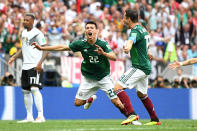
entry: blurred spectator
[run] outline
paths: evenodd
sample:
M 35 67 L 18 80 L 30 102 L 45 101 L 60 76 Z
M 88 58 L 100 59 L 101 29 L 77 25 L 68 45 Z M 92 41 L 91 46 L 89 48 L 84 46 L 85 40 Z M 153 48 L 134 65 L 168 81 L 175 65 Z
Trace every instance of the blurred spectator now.
M 173 44 L 175 41 L 174 37 L 175 35 L 175 29 L 172 24 L 170 20 L 169 18 L 166 23 L 165 22 L 166 26 L 164 26 L 163 31 L 164 37 L 166 37 L 170 38 L 170 40 Z
M 193 28 L 193 24 L 191 25 L 188 23 L 187 22 L 184 26 L 181 20 L 181 22 L 180 25 L 181 23 L 180 28 L 180 37 L 177 39 L 179 40 L 181 44 L 189 45 L 190 48 L 194 43 L 192 43 L 192 36 Z
M 117 49 L 118 45 L 117 44 L 113 39 L 112 41 L 112 36 L 114 36 L 110 33 L 106 39 L 106 40 L 109 44 L 112 50 L 115 51 L 113 50 Z
M 182 77 L 180 84 L 181 88 L 191 88 L 190 85 L 190 79 L 187 77 Z
M 11 49 L 9 51 L 9 55 L 12 56 L 20 49 L 21 49 L 20 42 L 18 39 L 14 44 L 13 48 L 12 46 Z
M 157 76 L 153 83 L 152 87 L 155 88 L 164 88 L 164 80 L 162 76 Z
M 183 69 L 181 68 L 177 68 L 176 71 L 177 71 L 177 75 L 176 76 L 175 75 L 173 79 L 175 80 L 175 79 L 179 81 L 179 83 L 182 79 L 183 75 Z
M 164 79 L 163 84 L 164 82 L 164 88 L 172 88 L 172 86 L 169 80 L 168 79 Z
M 172 83 L 172 87 L 175 88 L 180 88 L 180 80 L 177 78 L 175 78 Z
M 164 59 L 166 63 L 171 62 L 173 62 L 178 59 L 175 45 L 171 40 L 170 42 L 168 42 L 165 52 L 164 57 Z
M 197 46 L 196 48 L 197 45 L 194 45 L 191 47 L 192 48 L 187 50 L 188 58 L 190 59 L 196 57 L 197 57 Z
M 76 10 L 76 5 L 74 4 L 72 4 L 70 8 L 66 11 L 66 18 L 67 22 L 71 22 L 75 19 L 77 15 Z
M 0 85 L 3 86 L 16 86 L 14 77 L 10 72 L 6 72 L 5 74 L 1 79 Z
M 191 87 L 193 88 L 197 88 L 197 77 L 194 77 L 191 81 Z
M 189 46 L 187 45 L 182 45 L 182 51 L 181 49 L 179 56 L 180 54 L 179 59 L 181 61 L 183 61 L 188 59 L 189 57 L 187 53 L 189 52 L 187 52 L 189 48 Z

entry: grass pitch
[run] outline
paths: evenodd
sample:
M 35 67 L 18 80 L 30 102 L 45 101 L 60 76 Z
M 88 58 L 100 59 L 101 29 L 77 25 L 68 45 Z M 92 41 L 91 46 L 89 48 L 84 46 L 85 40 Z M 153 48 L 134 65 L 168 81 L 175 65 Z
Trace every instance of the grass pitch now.
M 121 126 L 120 124 L 122 120 L 48 120 L 44 123 L 15 123 L 18 121 L 10 121 L 0 120 L 0 131 L 197 131 L 197 120 L 168 120 L 164 119 L 166 120 L 161 120 L 162 124 L 163 125 L 157 126 L 145 126 L 143 125 L 139 126 L 129 125 Z M 149 120 L 140 120 L 143 124 L 147 122 L 149 122 Z

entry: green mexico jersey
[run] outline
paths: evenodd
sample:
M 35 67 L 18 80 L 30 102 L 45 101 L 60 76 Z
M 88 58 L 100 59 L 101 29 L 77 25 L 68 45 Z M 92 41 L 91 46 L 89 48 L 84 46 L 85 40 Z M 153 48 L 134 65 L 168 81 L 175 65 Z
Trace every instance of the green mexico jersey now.
M 99 54 L 96 52 L 94 51 L 98 48 L 94 45 L 89 44 L 87 40 L 85 39 L 83 40 L 79 40 L 75 41 L 70 44 L 69 43 L 69 48 L 74 52 L 80 51 L 82 55 L 84 60 L 82 61 L 81 68 L 82 75 L 88 78 L 90 78 L 96 80 L 100 80 L 106 76 L 106 75 L 110 74 L 110 64 L 108 58 L 104 56 Z M 107 42 L 99 39 L 98 38 L 95 44 L 100 46 L 104 51 L 104 52 L 108 53 L 112 51 L 112 50 Z
M 141 70 L 147 75 L 149 75 L 151 71 L 151 67 L 147 51 L 148 51 L 148 46 L 150 39 L 150 38 L 149 34 L 145 28 L 140 25 L 137 25 L 132 29 L 131 30 L 128 40 L 132 40 L 133 41 L 133 45 L 131 51 L 130 49 L 130 53 L 132 64 L 132 66 Z

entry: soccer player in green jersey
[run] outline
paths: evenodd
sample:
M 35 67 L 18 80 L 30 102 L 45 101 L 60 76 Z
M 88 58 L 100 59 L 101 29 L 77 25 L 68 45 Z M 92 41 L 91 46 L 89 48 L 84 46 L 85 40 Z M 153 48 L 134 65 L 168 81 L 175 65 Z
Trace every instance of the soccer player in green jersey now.
M 76 95 L 75 102 L 75 106 L 79 106 L 84 105 L 84 109 L 88 109 L 92 103 L 96 98 L 96 93 L 99 88 L 106 93 L 106 94 L 111 100 L 114 105 L 126 116 L 128 116 L 128 113 L 124 106 L 114 92 L 113 88 L 114 86 L 113 82 L 110 76 L 110 64 L 108 59 L 112 60 L 116 60 L 116 56 L 112 51 L 112 50 L 107 42 L 99 39 L 97 37 L 99 32 L 96 23 L 92 21 L 90 21 L 86 23 L 85 28 L 85 32 L 87 39 L 74 41 L 75 42 L 70 43 L 68 47 L 67 45 L 63 45 L 47 46 L 43 47 L 35 43 L 31 44 L 36 48 L 40 50 L 57 51 L 68 51 L 72 50 L 74 52 L 80 51 L 84 60 L 83 60 L 81 65 L 82 79 L 80 86 Z
M 150 38 L 149 34 L 145 28 L 140 24 L 138 22 L 138 12 L 135 10 L 129 9 L 125 11 L 124 16 L 124 22 L 129 29 L 131 29 L 130 36 L 129 34 L 128 41 L 124 47 L 124 52 L 126 53 L 130 53 L 132 63 L 132 67 L 123 74 L 119 79 L 114 88 L 114 90 L 125 107 L 130 113 L 130 116 L 124 121 L 120 124 L 124 125 L 128 124 L 135 120 L 139 120 L 139 116 L 135 113 L 131 103 L 129 97 L 124 90 L 125 88 L 131 89 L 135 87 L 137 91 L 137 95 L 144 105 L 148 112 L 151 118 L 151 122 L 144 124 L 147 125 L 159 125 L 161 124 L 156 114 L 152 103 L 150 99 L 147 94 L 148 86 L 148 75 L 150 74 L 151 70 L 151 66 L 149 61 L 148 48 L 149 38 Z

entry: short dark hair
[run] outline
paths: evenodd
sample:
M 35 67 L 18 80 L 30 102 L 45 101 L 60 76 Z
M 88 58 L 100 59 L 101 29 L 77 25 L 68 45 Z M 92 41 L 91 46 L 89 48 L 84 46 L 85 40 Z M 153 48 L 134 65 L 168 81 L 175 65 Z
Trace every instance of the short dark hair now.
M 130 18 L 130 20 L 134 22 L 138 22 L 138 11 L 133 9 L 130 9 L 126 10 L 126 17 L 129 18 Z
M 92 21 L 88 21 L 88 23 L 87 21 L 85 26 L 88 24 L 94 24 L 97 30 L 98 27 L 96 23 L 97 22 Z
M 27 13 L 24 15 L 29 16 L 33 19 L 35 19 L 35 15 L 32 13 Z

